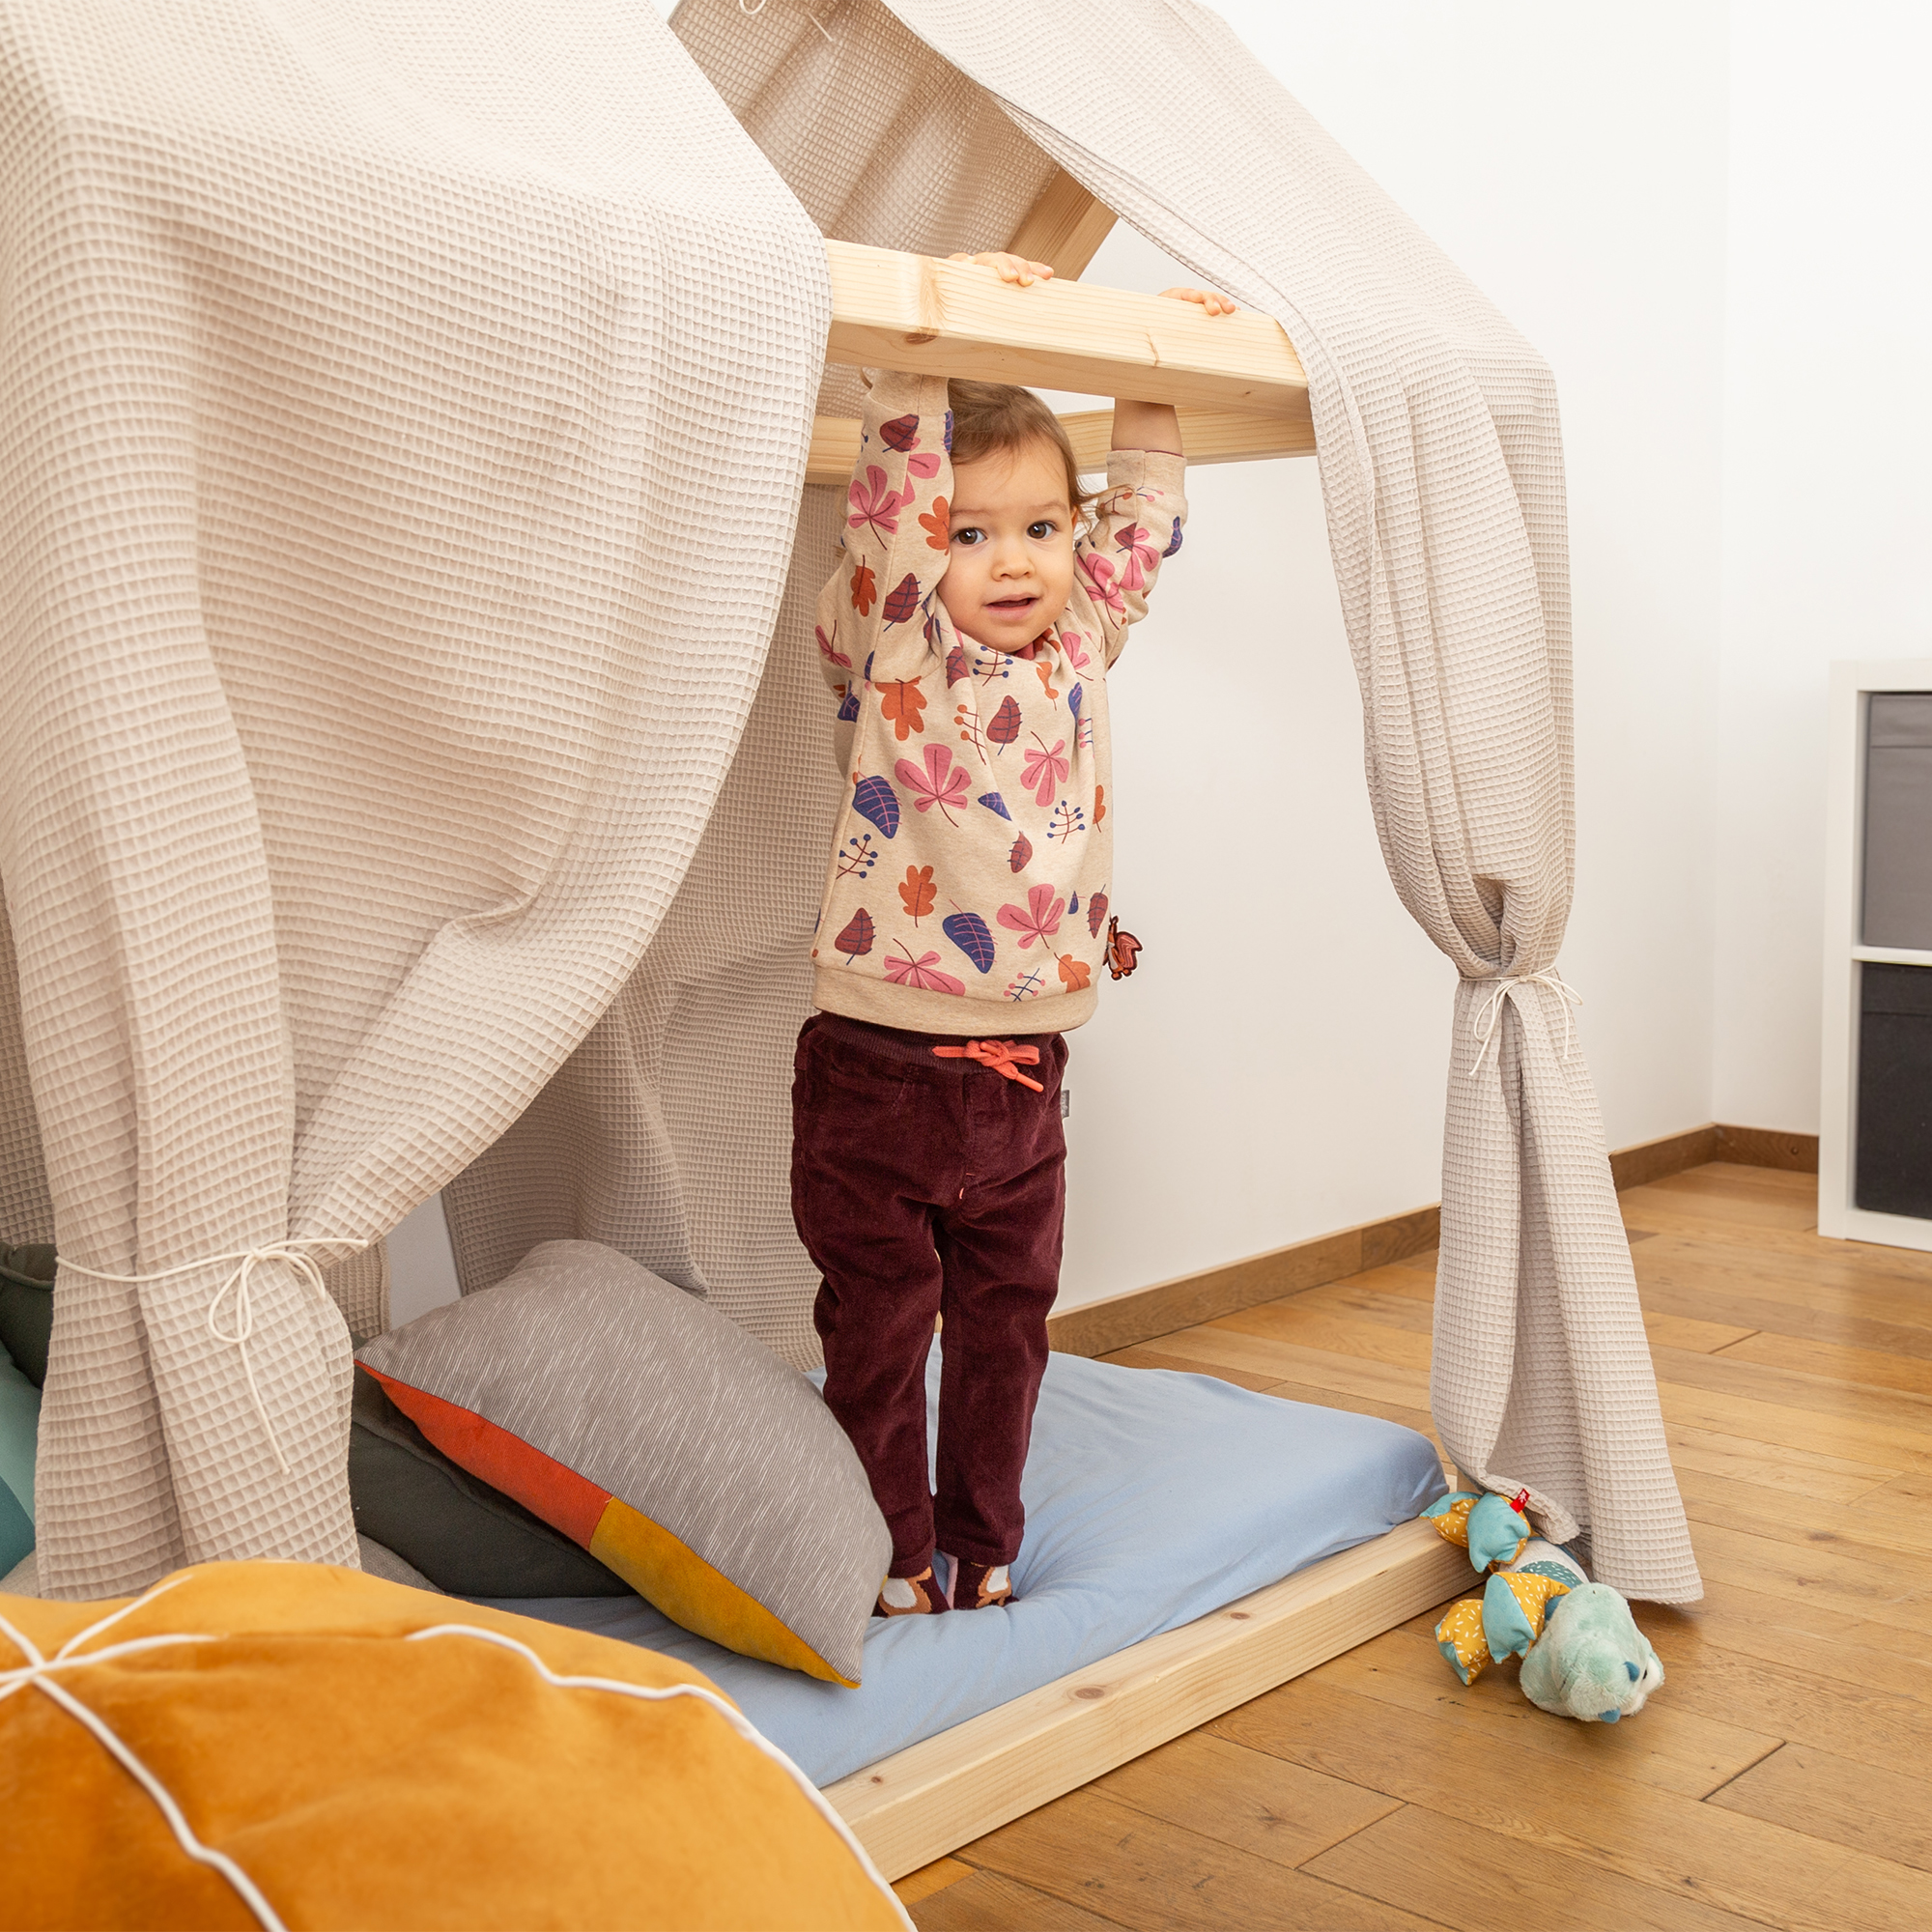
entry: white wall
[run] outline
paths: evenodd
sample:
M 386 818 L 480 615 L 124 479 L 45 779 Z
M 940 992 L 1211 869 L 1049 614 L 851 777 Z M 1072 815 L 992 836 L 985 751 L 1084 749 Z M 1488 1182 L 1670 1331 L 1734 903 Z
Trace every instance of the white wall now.
M 1579 860 L 1577 904 L 1561 967 L 1587 999 L 1579 1021 L 1615 1146 L 1711 1120 L 1712 785 L 1716 733 L 1727 78 L 1724 0 L 1637 0 L 1615 15 L 1521 0 L 1386 0 L 1320 12 L 1265 0 L 1223 0 L 1223 12 L 1259 55 L 1553 362 L 1565 412 L 1577 615 Z M 1145 965 L 1075 1039 L 1065 1307 L 1435 1200 L 1453 973 L 1400 908 L 1381 867 L 1361 778 L 1359 711 L 1328 561 L 1316 469 L 1304 462 L 1197 470 L 1188 540 L 1115 680 L 1118 911 L 1149 947 Z M 396 1250 L 399 1300 L 425 1306 L 451 1287 L 433 1208 Z M 1156 290 L 1176 272 L 1136 236 L 1118 230 L 1087 278 Z M 1190 671 L 1182 701 L 1149 673 L 1175 663 Z M 1795 1125 L 1737 1100 L 1725 1119 Z
M 1817 1130 L 1825 695 L 1831 660 L 1932 654 L 1932 384 L 1924 342 L 1931 298 L 1932 175 L 1922 85 L 1932 51 L 1932 13 L 1901 0 L 1825 9 L 1789 0 L 1748 0 L 1734 10 L 1720 760 L 1719 764 L 1715 1111 L 1723 1120 L 1801 1131 Z
M 1578 889 L 1562 969 L 1587 999 L 1579 1020 L 1615 1146 L 1710 1120 L 1711 789 L 1716 713 L 1727 22 L 1720 0 L 1627 7 L 1610 33 L 1591 11 L 1483 0 L 1389 0 L 1319 14 L 1264 0 L 1225 0 L 1221 10 L 1275 73 L 1537 344 L 1554 366 L 1565 412 L 1577 630 Z M 1188 540 L 1112 684 L 1119 801 L 1117 910 L 1149 947 L 1145 965 L 1075 1039 L 1065 1307 L 1436 1199 L 1453 974 L 1395 900 L 1377 849 L 1361 775 L 1359 709 L 1339 616 L 1312 462 L 1196 470 Z M 1176 273 L 1137 238 L 1118 230 L 1086 279 L 1156 289 Z M 1180 703 L 1146 674 L 1156 663 L 1190 668 Z

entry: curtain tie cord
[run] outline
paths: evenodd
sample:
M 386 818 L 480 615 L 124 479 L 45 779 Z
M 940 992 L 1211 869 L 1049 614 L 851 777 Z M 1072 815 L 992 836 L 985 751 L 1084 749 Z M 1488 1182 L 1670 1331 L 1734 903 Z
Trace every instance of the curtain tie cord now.
M 251 1276 L 256 1265 L 285 1262 L 326 1305 L 333 1305 L 319 1266 L 308 1249 L 338 1247 L 358 1253 L 371 1243 L 341 1237 L 307 1237 L 271 1242 L 247 1250 L 215 1255 L 169 1269 L 144 1274 L 119 1274 L 96 1270 L 61 1257 L 58 1267 L 99 1281 L 130 1286 L 158 1282 L 224 1264 L 235 1264 L 210 1299 L 206 1319 L 208 1332 L 216 1342 L 238 1350 L 250 1400 L 283 1476 L 291 1471 L 259 1390 L 248 1349 L 253 1330 Z M 233 1321 L 227 1328 L 221 1325 L 222 1305 L 233 1296 Z
M 1522 986 L 1534 984 L 1546 986 L 1560 995 L 1565 1022 L 1565 1037 L 1562 1058 L 1566 1064 L 1571 1055 L 1573 1037 L 1572 1009 L 1582 1004 L 1581 996 L 1553 969 L 1527 975 L 1502 976 L 1470 982 L 1492 988 L 1471 1019 L 1471 1031 L 1478 1042 L 1478 1051 L 1467 1077 L 1473 1078 L 1481 1069 L 1495 1037 L 1502 1006 Z

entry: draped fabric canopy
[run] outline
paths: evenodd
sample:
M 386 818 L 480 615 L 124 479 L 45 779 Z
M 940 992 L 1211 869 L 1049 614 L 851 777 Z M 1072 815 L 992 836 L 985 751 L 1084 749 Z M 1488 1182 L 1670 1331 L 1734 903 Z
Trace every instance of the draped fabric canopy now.
M 834 492 L 798 489 L 827 315 L 814 233 L 930 253 L 1003 245 L 1058 164 L 1195 272 L 1280 320 L 1307 364 L 1337 571 L 1364 696 L 1369 789 L 1396 889 L 1459 970 L 1434 1399 L 1443 1438 L 1470 1477 L 1531 1497 L 1555 1535 L 1589 1534 L 1605 1580 L 1663 1601 L 1698 1594 L 1588 1077 L 1551 980 L 1572 874 L 1567 582 L 1555 396 L 1542 361 L 1208 13 L 1182 0 L 1117 0 L 1101 15 L 1003 0 L 684 1 L 671 38 L 640 8 L 559 0 L 169 0 L 130 15 L 104 0 L 2 0 L 9 135 L 0 422 L 11 462 L 0 522 L 12 688 L 0 862 L 19 959 L 21 1036 L 0 1057 L 30 1069 L 63 1255 L 103 1272 L 142 1274 L 289 1236 L 373 1236 L 467 1163 L 445 1195 L 466 1287 L 488 1286 L 544 1237 L 600 1238 L 711 1298 L 796 1362 L 810 1359 L 811 1274 L 791 1232 L 785 1185 L 789 1040 L 807 1008 L 809 938 L 835 795 L 809 626 L 838 526 Z M 342 1553 L 342 1327 L 282 1262 L 256 1272 L 253 1411 L 242 1354 L 203 1320 L 225 1267 L 135 1286 L 64 1278 L 47 1402 L 43 1571 L 71 1595 L 129 1586 L 184 1555 Z M 817 407 L 855 414 L 849 374 L 830 372 Z M 34 1179 L 0 1176 L 0 1209 L 32 1211 Z M 293 1471 L 266 1455 L 269 1413 Z
M 356 1561 L 345 1479 L 351 1333 L 294 1259 L 339 1264 L 470 1161 L 514 1120 L 623 986 L 671 898 L 706 822 L 755 687 L 783 581 L 830 301 L 818 236 L 654 14 L 622 0 L 0 0 L 0 865 L 19 987 L 0 1027 L 12 1240 L 57 1236 L 62 1258 L 38 1486 L 42 1587 L 71 1597 L 132 1590 L 179 1562 L 256 1554 Z M 373 1280 L 335 1270 L 357 1328 L 381 1326 Z M 242 1280 L 221 1257 L 297 1241 Z

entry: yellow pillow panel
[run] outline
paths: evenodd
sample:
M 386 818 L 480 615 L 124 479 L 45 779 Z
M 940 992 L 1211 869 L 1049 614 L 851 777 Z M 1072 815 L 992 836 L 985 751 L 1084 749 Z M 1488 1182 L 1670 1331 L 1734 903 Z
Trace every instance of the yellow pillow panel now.
M 98 1716 L 171 1795 L 201 1842 L 232 1860 L 286 1926 L 352 1932 L 590 1928 L 903 1928 L 904 1915 L 796 1778 L 687 1685 L 717 1694 L 700 1675 L 661 1655 L 322 1566 L 246 1562 L 182 1571 L 117 1623 L 76 1646 L 82 1655 L 169 1632 L 208 1639 L 59 1670 L 54 1679 Z M 227 1879 L 189 1860 L 150 1795 L 75 1719 L 31 1683 L 0 1702 L 0 1853 L 8 1927 L 225 1928 L 258 1923 Z M 45 1655 L 120 1606 L 0 1598 L 0 1613 Z M 617 1689 L 553 1685 L 527 1656 L 489 1639 L 509 1636 L 554 1674 L 675 1693 L 648 1702 Z M 0 1673 L 26 1661 L 0 1633 Z M 477 1634 L 416 1634 L 455 1623 Z
M 841 1675 L 781 1621 L 667 1529 L 614 1496 L 603 1510 L 587 1548 L 670 1620 L 728 1649 L 854 1689 L 857 1681 Z

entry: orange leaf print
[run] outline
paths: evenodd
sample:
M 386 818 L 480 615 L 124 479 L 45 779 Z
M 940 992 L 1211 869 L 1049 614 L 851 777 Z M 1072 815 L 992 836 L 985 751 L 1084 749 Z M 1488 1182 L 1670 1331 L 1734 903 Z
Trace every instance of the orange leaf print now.
M 920 514 L 919 523 L 927 531 L 926 546 L 944 554 L 950 550 L 950 505 L 947 497 L 939 497 L 934 499 L 931 511 Z
M 936 888 L 933 882 L 933 867 L 929 865 L 920 867 L 907 867 L 905 880 L 897 888 L 905 911 L 915 923 L 932 910 L 936 896 Z
M 1096 783 L 1094 790 L 1094 806 L 1092 822 L 1097 827 L 1104 818 L 1107 810 L 1104 800 L 1104 786 Z
M 852 605 L 862 616 L 868 615 L 876 597 L 876 581 L 872 569 L 862 560 L 856 564 L 850 580 L 850 593 Z
M 895 737 L 902 743 L 915 733 L 923 733 L 923 712 L 927 700 L 918 680 L 887 681 L 880 685 L 882 715 L 895 724 Z
M 1050 659 L 1036 658 L 1033 662 L 1035 669 L 1041 683 L 1046 696 L 1050 702 L 1056 700 L 1059 695 L 1050 681 L 1052 664 Z
M 1058 975 L 1070 992 L 1086 989 L 1091 980 L 1091 968 L 1071 954 L 1058 956 Z

